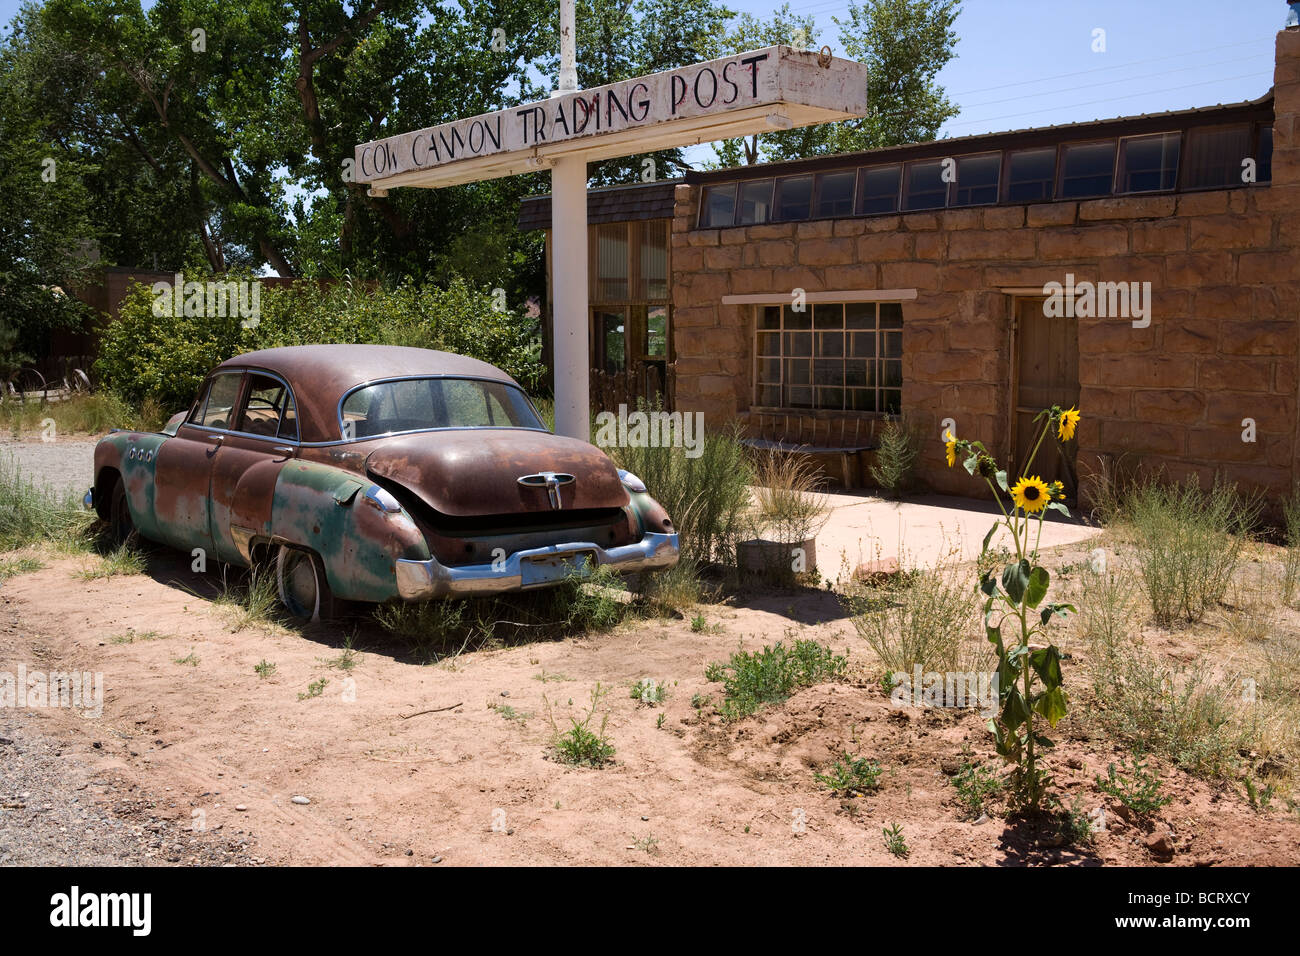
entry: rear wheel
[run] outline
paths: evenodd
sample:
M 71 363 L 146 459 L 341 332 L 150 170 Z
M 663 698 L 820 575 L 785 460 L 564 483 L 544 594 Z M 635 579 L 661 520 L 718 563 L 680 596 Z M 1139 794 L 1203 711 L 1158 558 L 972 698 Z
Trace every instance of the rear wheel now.
M 115 482 L 110 495 L 109 514 L 109 524 L 111 541 L 114 547 L 119 547 L 127 543 L 135 533 L 135 528 L 129 507 L 126 490 L 122 478 L 118 477 Z
M 305 621 L 314 622 L 331 618 L 334 613 L 334 601 L 320 558 L 311 551 L 287 545 L 280 545 L 276 558 L 276 572 L 280 601 L 293 616 Z

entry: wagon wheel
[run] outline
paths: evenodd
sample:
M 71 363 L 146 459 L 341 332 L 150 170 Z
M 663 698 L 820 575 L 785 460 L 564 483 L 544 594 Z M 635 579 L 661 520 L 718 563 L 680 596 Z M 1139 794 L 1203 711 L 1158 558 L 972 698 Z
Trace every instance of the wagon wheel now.
M 284 606 L 295 618 L 314 623 L 334 617 L 334 599 L 320 558 L 310 551 L 289 545 L 280 545 L 276 558 L 276 576 L 280 600 Z
M 10 397 L 20 402 L 26 402 L 31 393 L 40 393 L 40 399 L 42 403 L 48 400 L 48 386 L 45 379 L 37 370 L 29 368 L 17 371 L 11 378 L 9 383 Z

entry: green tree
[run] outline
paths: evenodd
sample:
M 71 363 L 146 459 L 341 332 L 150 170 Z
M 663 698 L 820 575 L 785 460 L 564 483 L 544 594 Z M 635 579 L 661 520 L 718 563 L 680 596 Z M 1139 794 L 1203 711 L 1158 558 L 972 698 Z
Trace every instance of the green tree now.
M 89 217 L 91 201 L 82 178 L 93 171 L 69 145 L 47 135 L 47 118 L 33 92 L 43 80 L 21 49 L 33 42 L 24 25 L 34 16 L 30 8 L 22 11 L 6 44 L 0 47 L 0 376 L 6 377 L 44 352 L 45 338 L 56 328 L 78 326 L 90 312 L 69 292 L 87 279 L 95 266 L 95 232 Z
M 721 166 L 791 160 L 817 155 L 844 153 L 934 139 L 943 123 L 959 111 L 936 81 L 937 74 L 953 56 L 958 37 L 953 26 L 960 11 L 958 0 L 864 0 L 850 3 L 846 18 L 834 18 L 845 57 L 865 63 L 868 70 L 868 114 L 856 119 L 758 135 L 745 141 L 727 140 L 715 146 Z M 817 44 L 812 18 L 792 13 L 786 4 L 767 21 L 738 17 L 723 42 L 730 51 L 777 43 L 790 43 L 802 28 L 814 34 L 809 46 Z

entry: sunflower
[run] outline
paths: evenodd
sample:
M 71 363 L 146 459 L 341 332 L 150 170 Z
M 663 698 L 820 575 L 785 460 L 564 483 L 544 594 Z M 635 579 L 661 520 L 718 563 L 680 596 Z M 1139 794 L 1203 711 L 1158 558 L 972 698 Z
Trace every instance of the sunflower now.
M 954 467 L 956 460 L 956 448 L 957 444 L 955 440 L 946 441 L 946 456 L 948 467 Z
M 1042 510 L 1050 500 L 1051 494 L 1047 486 L 1040 477 L 1023 477 L 1011 488 L 1011 494 L 1015 505 L 1027 513 L 1035 513 Z
M 1052 482 L 1049 486 L 1049 491 L 1052 497 L 1058 499 L 1065 499 L 1064 483 L 1058 480 Z
M 1058 436 L 1063 441 L 1068 441 L 1072 439 L 1077 425 L 1081 417 L 1080 413 L 1077 409 L 1073 408 L 1062 412 L 1058 421 Z

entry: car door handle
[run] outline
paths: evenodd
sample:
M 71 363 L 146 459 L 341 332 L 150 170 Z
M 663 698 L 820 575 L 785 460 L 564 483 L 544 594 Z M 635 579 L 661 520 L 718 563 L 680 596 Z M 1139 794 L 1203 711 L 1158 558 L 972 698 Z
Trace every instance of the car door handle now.
M 292 446 L 282 445 L 280 446 L 274 446 L 273 450 L 278 453 L 282 454 L 285 458 L 293 457 L 296 449 Z

